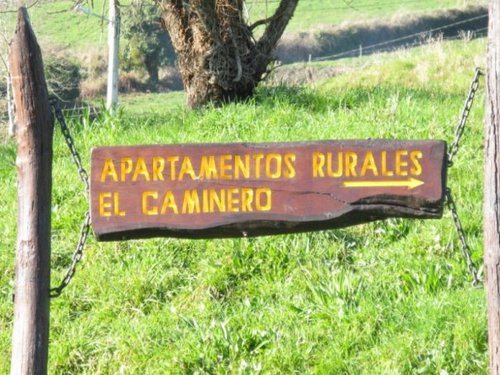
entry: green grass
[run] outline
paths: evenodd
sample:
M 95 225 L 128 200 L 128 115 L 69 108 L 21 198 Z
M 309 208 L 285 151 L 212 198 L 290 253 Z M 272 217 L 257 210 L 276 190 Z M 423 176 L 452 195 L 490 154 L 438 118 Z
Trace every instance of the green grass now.
M 107 23 L 101 21 L 98 17 L 90 16 L 73 11 L 74 1 L 63 0 L 35 6 L 29 9 L 30 20 L 39 41 L 44 45 L 66 49 L 70 48 L 77 52 L 83 48 L 93 48 L 97 49 L 107 45 Z M 0 15 L 0 22 L 9 33 L 14 31 L 17 14 L 16 13 L 4 13 Z M 93 11 L 98 14 L 103 14 L 106 18 L 108 12 L 107 8 L 102 9 L 103 1 L 95 1 Z
M 303 32 L 323 26 L 337 25 L 343 22 L 366 20 L 383 17 L 464 6 L 470 4 L 478 4 L 475 0 L 443 0 L 439 1 L 425 0 L 405 0 L 401 1 L 385 0 L 381 2 L 373 0 L 357 0 L 346 2 L 335 0 L 300 0 L 295 13 L 287 28 L 287 32 Z M 33 28 L 42 44 L 50 48 L 55 48 L 71 49 L 75 54 L 105 48 L 107 44 L 107 24 L 102 22 L 98 17 L 84 15 L 73 11 L 74 1 L 64 0 L 53 2 L 48 2 L 30 8 L 29 12 Z M 247 15 L 250 23 L 271 16 L 279 3 L 277 0 L 249 0 L 246 5 Z M 15 13 L 0 13 L 0 32 L 5 32 L 7 38 L 14 31 L 16 17 Z M 107 3 L 102 0 L 93 0 L 93 7 L 87 2 L 86 7 L 91 8 L 94 13 L 108 15 Z M 122 1 L 124 15 L 126 16 L 128 1 Z
M 478 5 L 478 1 L 460 0 L 442 0 L 438 1 L 426 0 L 404 0 L 400 1 L 386 0 L 377 1 L 375 0 L 357 0 L 349 1 L 327 0 L 299 0 L 294 16 L 287 27 L 287 32 L 301 32 L 326 26 L 336 25 L 346 22 L 351 22 L 381 18 L 385 18 L 398 15 L 460 7 L 470 4 Z M 249 17 L 252 22 L 265 18 L 270 17 L 279 4 L 279 0 L 250 0 L 247 3 Z
M 308 373 L 327 374 L 444 373 L 487 374 L 486 302 L 483 290 L 472 287 L 448 211 L 442 219 L 432 221 L 395 219 L 343 229 L 284 236 L 200 241 L 163 238 L 125 242 L 99 243 L 91 238 L 72 284 L 51 305 L 50 374 L 74 374 Z M 89 167 L 89 148 L 101 145 L 244 141 L 249 142 L 363 138 L 440 139 L 451 141 L 454 127 L 463 105 L 475 64 L 483 65 L 486 45 L 484 40 L 438 43 L 409 51 L 373 56 L 353 72 L 307 88 L 262 87 L 250 102 L 192 111 L 185 110 L 181 93 L 124 97 L 119 118 L 113 123 L 109 117 L 72 123 L 72 129 L 85 166 Z M 483 81 L 455 165 L 449 172 L 449 185 L 455 196 L 475 262 L 482 264 L 482 166 L 484 85 Z M 82 186 L 59 131 L 55 136 L 53 208 L 53 286 L 68 266 L 87 204 Z M 0 275 L 0 358 L 10 358 L 16 210 L 15 145 L 9 142 L 0 146 L 0 188 L 4 196 L 0 203 L 0 268 L 5 271 Z M 9 360 L 0 361 L 0 373 L 8 373 Z

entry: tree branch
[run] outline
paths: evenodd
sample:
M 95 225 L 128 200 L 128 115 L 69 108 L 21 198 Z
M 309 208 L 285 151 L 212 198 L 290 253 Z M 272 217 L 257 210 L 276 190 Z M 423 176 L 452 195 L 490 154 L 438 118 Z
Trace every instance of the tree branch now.
M 272 16 L 267 18 L 256 21 L 256 22 L 249 26 L 249 29 L 252 31 L 259 26 L 267 24 L 273 20 L 276 16 L 276 14 Z
M 284 31 L 289 21 L 292 17 L 299 0 L 281 0 L 279 5 L 274 15 L 271 17 L 262 37 L 258 40 L 257 46 L 260 52 L 267 56 L 268 56 L 275 47 L 277 43 Z
M 181 1 L 174 0 L 168 1 L 163 1 L 157 0 L 157 4 L 162 8 L 161 26 L 169 33 L 172 43 L 172 44 L 176 51 L 180 51 L 185 50 L 188 46 L 188 42 L 190 38 L 189 34 L 190 34 L 189 30 L 185 27 L 187 24 L 187 16 Z
M 35 0 L 34 2 L 24 7 L 27 9 L 29 9 L 34 6 L 38 4 L 39 0 Z M 0 11 L 0 13 L 16 13 L 19 11 L 16 9 L 14 10 L 8 10 Z

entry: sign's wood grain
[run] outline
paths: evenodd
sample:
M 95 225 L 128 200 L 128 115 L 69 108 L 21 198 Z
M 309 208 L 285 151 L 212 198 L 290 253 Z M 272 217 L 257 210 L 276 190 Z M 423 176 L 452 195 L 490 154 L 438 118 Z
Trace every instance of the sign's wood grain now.
M 110 240 L 165 236 L 191 238 L 208 238 L 262 235 L 326 229 L 347 226 L 392 217 L 439 218 L 442 214 L 446 175 L 446 144 L 442 141 L 351 140 L 290 143 L 241 144 L 199 144 L 109 147 L 95 148 L 92 153 L 91 192 L 91 210 L 93 229 L 98 240 Z

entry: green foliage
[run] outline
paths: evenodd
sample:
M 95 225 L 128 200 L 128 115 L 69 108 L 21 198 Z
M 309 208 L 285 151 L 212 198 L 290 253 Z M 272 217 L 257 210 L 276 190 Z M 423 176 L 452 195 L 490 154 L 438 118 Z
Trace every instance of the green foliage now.
M 2 98 L 6 97 L 7 93 L 7 81 L 6 79 L 2 79 L 1 81 L 0 79 L 0 97 Z
M 160 66 L 173 63 L 175 57 L 168 34 L 162 30 L 159 22 L 160 18 L 159 10 L 157 6 L 139 1 L 132 1 L 128 7 L 124 8 L 124 15 L 122 19 L 121 34 L 124 46 L 122 51 L 122 67 L 126 70 L 131 70 L 137 68 L 146 70 L 149 76 L 150 83 L 154 86 L 158 83 L 158 70 Z
M 48 55 L 45 59 L 44 63 L 45 73 L 49 94 L 55 96 L 65 102 L 74 102 L 80 95 L 80 85 L 81 77 L 79 64 L 65 57 L 52 55 Z
M 193 373 L 276 374 L 301 373 L 334 374 L 487 374 L 486 300 L 483 289 L 472 289 L 449 212 L 445 212 L 443 219 L 431 221 L 394 219 L 349 228 L 285 236 L 199 241 L 164 238 L 125 242 L 98 243 L 91 238 L 75 277 L 61 297 L 51 302 L 50 373 L 57 374 L 189 374 Z M 105 145 L 210 142 L 245 142 L 367 138 L 440 139 L 450 141 L 476 65 L 484 61 L 486 40 L 438 42 L 418 49 L 337 63 L 350 65 L 351 71 L 310 88 L 261 87 L 251 101 L 191 112 L 182 107 L 183 93 L 124 97 L 123 111 L 115 124 L 108 116 L 70 123 L 85 166 L 89 167 L 90 148 Z M 475 263 L 482 264 L 482 168 L 484 84 L 483 80 L 457 157 L 448 177 L 448 186 L 453 190 Z M 55 286 L 67 268 L 88 202 L 62 136 L 56 131 L 54 151 L 52 282 Z M 0 292 L 0 359 L 0 373 L 8 373 L 12 314 L 11 298 L 14 270 L 16 193 L 15 144 L 0 144 L 0 187 L 3 195 L 0 204 Z

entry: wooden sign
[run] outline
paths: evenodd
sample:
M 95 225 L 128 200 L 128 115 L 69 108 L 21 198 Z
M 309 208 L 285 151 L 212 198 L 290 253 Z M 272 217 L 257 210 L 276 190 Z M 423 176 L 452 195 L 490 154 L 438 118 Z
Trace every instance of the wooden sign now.
M 241 144 L 196 144 L 104 147 L 92 149 L 91 194 L 91 214 L 93 230 L 98 240 L 114 240 L 163 236 L 189 238 L 209 238 L 266 235 L 342 227 L 392 217 L 440 218 L 442 214 L 446 177 L 446 144 L 442 141 L 423 141 L 356 140 L 289 143 Z

